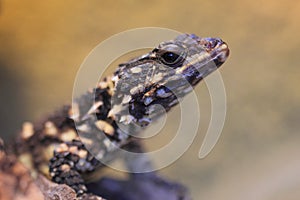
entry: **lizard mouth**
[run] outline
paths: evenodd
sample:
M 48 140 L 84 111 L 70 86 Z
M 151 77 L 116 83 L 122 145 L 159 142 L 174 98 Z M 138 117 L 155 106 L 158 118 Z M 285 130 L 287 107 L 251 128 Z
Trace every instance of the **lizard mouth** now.
M 213 60 L 217 66 L 218 67 L 222 65 L 226 60 L 229 55 L 229 49 L 226 43 L 219 38 L 213 38 L 209 37 L 207 38 L 203 38 L 199 37 L 194 34 L 190 34 L 189 36 L 193 39 L 204 49 L 208 52 Z
M 210 55 L 213 61 L 217 67 L 219 67 L 225 62 L 229 55 L 229 49 L 227 44 L 219 38 L 199 38 L 198 42 Z
M 226 43 L 222 41 L 223 42 L 219 44 L 213 51 L 211 57 L 212 55 L 213 60 L 217 67 L 219 67 L 225 62 L 229 55 L 229 51 L 230 52 L 228 47 Z
M 201 80 L 221 66 L 225 62 L 229 55 L 229 49 L 227 44 L 219 38 L 205 38 L 199 37 L 193 34 L 187 36 L 194 40 L 200 49 L 201 49 L 199 54 L 188 61 L 184 66 L 177 70 L 177 73 L 180 73 L 194 86 Z

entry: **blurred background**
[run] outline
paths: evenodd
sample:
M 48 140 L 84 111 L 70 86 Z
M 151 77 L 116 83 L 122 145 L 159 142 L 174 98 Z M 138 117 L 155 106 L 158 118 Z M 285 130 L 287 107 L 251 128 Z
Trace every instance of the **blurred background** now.
M 190 149 L 175 163 L 159 172 L 170 179 L 181 182 L 187 186 L 196 200 L 221 200 L 225 199 L 238 200 L 298 200 L 300 196 L 300 93 L 299 89 L 300 81 L 299 55 L 300 47 L 299 34 L 300 30 L 299 19 L 300 1 L 285 0 L 271 1 L 248 0 L 208 1 L 187 0 L 183 1 L 141 1 L 135 0 L 121 1 L 79 0 L 51 1 L 29 0 L 25 1 L 11 0 L 1 0 L 0 18 L 0 117 L 1 137 L 9 138 L 17 133 L 23 121 L 36 120 L 71 101 L 73 85 L 76 73 L 87 54 L 99 43 L 112 35 L 128 29 L 149 26 L 156 26 L 174 29 L 181 32 L 194 33 L 200 36 L 220 37 L 229 44 L 231 56 L 221 69 L 227 93 L 228 109 L 224 130 L 219 141 L 211 153 L 205 159 L 199 160 L 198 153 L 210 119 L 210 102 L 205 83 L 195 88 L 199 98 L 201 113 L 200 130 Z M 154 139 L 146 144 L 150 149 L 166 143 L 172 136 L 173 126 L 169 122 L 166 128 L 168 133 L 158 137 L 159 145 Z M 177 118 L 173 111 L 170 119 Z

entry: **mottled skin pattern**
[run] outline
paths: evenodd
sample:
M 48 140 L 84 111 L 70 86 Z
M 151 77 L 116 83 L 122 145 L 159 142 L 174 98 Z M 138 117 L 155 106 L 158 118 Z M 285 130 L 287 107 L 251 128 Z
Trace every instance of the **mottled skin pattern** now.
M 33 176 L 38 172 L 50 178 L 55 182 L 67 184 L 75 190 L 80 199 L 88 195 L 85 184 L 85 177 L 89 174 L 98 171 L 103 165 L 100 161 L 108 162 L 118 157 L 118 148 L 121 147 L 138 152 L 143 150 L 131 135 L 138 135 L 142 127 L 159 118 L 161 111 L 153 106 L 159 104 L 167 111 L 177 104 L 179 99 L 189 93 L 196 84 L 206 76 L 218 68 L 228 57 L 229 51 L 226 44 L 218 38 L 200 38 L 192 34 L 183 34 L 173 40 L 161 43 L 157 48 L 147 54 L 120 65 L 112 77 L 107 77 L 95 88 L 77 99 L 72 106 L 66 106 L 43 121 L 33 124 L 28 122 L 23 124 L 23 128 L 15 144 L 14 149 L 20 160 L 33 170 Z M 127 164 L 139 168 L 152 168 L 146 163 L 141 163 L 127 159 L 127 162 L 137 162 Z M 90 195 L 92 197 L 100 199 L 102 198 Z

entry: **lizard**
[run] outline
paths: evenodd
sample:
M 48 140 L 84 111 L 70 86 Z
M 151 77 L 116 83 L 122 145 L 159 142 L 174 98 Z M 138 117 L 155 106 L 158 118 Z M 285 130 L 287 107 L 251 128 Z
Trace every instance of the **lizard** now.
M 195 86 L 203 79 L 221 66 L 226 60 L 229 55 L 229 49 L 226 43 L 219 38 L 199 37 L 194 34 L 182 34 L 172 40 L 163 42 L 148 53 L 119 65 L 113 75 L 105 78 L 95 87 L 76 99 L 73 104 L 64 106 L 52 115 L 37 123 L 25 122 L 12 147 L 13 151 L 21 162 L 31 169 L 34 177 L 37 173 L 44 175 L 56 183 L 69 185 L 77 194 L 78 199 L 83 199 L 89 196 L 85 178 L 101 170 L 104 165 L 102 161 L 109 162 L 117 158 L 119 147 L 135 152 L 144 152 L 143 148 L 136 137 L 144 127 L 157 120 L 161 114 L 161 109 L 155 109 L 155 105 L 159 104 L 166 112 L 177 105 L 182 98 L 192 91 Z M 127 167 L 134 171 L 140 168 L 149 168 L 151 172 L 151 165 L 146 161 L 127 160 Z

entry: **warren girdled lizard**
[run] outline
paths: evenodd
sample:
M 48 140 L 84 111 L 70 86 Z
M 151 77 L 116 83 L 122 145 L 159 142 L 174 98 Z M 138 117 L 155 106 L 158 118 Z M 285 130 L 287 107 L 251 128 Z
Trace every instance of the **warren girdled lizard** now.
M 183 34 L 172 40 L 163 42 L 150 52 L 146 54 L 119 65 L 113 75 L 105 78 L 94 88 L 76 99 L 72 105 L 66 106 L 40 123 L 25 122 L 12 148 L 19 160 L 37 174 L 43 174 L 54 182 L 60 184 L 67 184 L 76 191 L 78 199 L 84 199 L 95 196 L 89 193 L 86 186 L 86 177 L 98 171 L 104 166 L 103 162 L 108 163 L 118 157 L 119 147 L 134 152 L 144 152 L 137 139 L 137 137 L 141 129 L 161 116 L 161 106 L 166 112 L 179 103 L 180 99 L 190 92 L 202 79 L 214 71 L 225 62 L 229 54 L 229 50 L 225 42 L 218 38 L 202 38 L 192 34 Z M 146 161 L 125 159 L 129 171 L 151 171 L 151 165 Z M 156 104 L 160 104 L 160 109 L 156 109 Z

